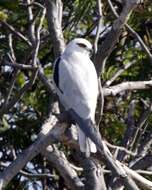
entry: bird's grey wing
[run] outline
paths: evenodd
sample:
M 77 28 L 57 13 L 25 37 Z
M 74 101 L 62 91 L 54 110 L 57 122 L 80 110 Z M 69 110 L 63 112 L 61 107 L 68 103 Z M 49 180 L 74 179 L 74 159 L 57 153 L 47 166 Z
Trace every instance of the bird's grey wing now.
M 56 87 L 56 89 L 59 89 L 56 91 L 60 91 L 62 94 L 62 90 L 60 88 L 60 81 L 61 77 L 59 76 L 60 64 L 62 64 L 61 59 L 61 57 L 58 57 L 55 62 L 54 64 L 53 79 L 54 83 Z

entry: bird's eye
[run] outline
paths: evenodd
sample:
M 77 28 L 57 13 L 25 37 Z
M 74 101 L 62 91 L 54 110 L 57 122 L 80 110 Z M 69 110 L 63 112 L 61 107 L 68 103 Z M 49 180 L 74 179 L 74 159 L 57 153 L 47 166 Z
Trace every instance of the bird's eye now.
M 83 48 L 86 48 L 87 46 L 85 44 L 81 43 L 77 43 L 77 45 Z

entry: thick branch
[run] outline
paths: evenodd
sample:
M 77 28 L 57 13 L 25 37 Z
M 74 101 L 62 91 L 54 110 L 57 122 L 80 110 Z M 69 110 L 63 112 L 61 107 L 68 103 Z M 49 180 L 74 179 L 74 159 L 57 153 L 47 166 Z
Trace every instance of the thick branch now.
M 19 155 L 15 161 L 10 164 L 0 175 L 0 189 L 6 187 L 6 186 L 10 181 L 26 164 L 29 161 L 41 152 L 41 154 L 45 156 L 53 165 L 58 171 L 63 178 L 64 178 L 65 182 L 70 189 L 75 190 L 83 189 L 84 185 L 78 177 L 76 173 L 69 163 L 64 154 L 60 152 L 56 149 L 54 151 L 51 146 L 47 147 L 50 143 L 54 143 L 58 140 L 62 140 L 64 131 L 67 126 L 67 125 L 62 124 L 62 125 L 58 122 L 55 116 L 50 116 L 50 117 L 42 127 L 42 131 L 40 132 L 36 141 L 30 147 L 23 151 L 23 153 Z
M 114 96 L 124 91 L 129 90 L 127 91 L 139 90 L 148 89 L 152 88 L 152 80 L 148 81 L 142 81 L 128 82 L 124 82 L 114 86 L 112 86 L 108 88 L 104 88 L 104 96 L 110 96 L 108 95 Z
M 53 167 L 55 167 L 60 174 L 63 178 L 68 187 L 72 190 L 77 190 L 84 189 L 84 185 L 78 177 L 76 172 L 75 171 L 70 165 L 63 152 L 59 152 L 56 148 L 55 150 L 50 146 L 49 146 L 40 153 L 44 156 L 45 156 L 47 160 L 51 163 Z
M 62 20 L 62 4 L 61 0 L 45 0 L 45 3 L 47 12 L 47 16 L 49 28 L 50 36 L 52 41 L 55 57 L 58 57 L 63 51 L 65 47 L 64 38 L 63 36 L 61 24 Z
M 142 187 L 144 187 L 145 190 L 145 188 L 148 189 L 152 189 L 152 182 L 141 176 L 141 175 L 134 171 L 130 169 L 124 165 L 124 167 L 127 173 L 134 179 L 139 182 Z
M 86 177 L 85 185 L 85 189 L 98 190 L 106 190 L 107 188 L 106 186 L 104 177 L 103 172 L 101 166 L 98 162 L 98 161 L 94 159 L 94 160 L 91 158 L 83 158 L 81 155 L 80 162 L 82 165 L 84 169 L 84 173 Z
M 115 21 L 112 26 L 111 30 L 107 35 L 101 46 L 98 50 L 95 59 L 95 63 L 98 74 L 99 75 L 100 75 L 103 62 L 105 59 L 105 58 L 109 56 L 113 49 L 116 43 L 117 42 L 121 32 L 122 27 L 123 27 L 126 22 L 128 18 L 128 16 L 132 11 L 135 7 L 138 1 L 139 0 L 127 0 L 129 1 L 125 1 L 125 4 L 122 11 L 120 15 Z
M 4 188 L 17 173 L 26 165 L 26 163 L 36 156 L 36 155 L 40 153 L 40 151 L 46 147 L 51 142 L 52 142 L 57 139 L 59 135 L 63 134 L 64 128 L 65 127 L 61 127 L 57 120 L 54 116 L 51 116 L 43 126 L 42 130 L 38 136 L 38 138 L 36 142 L 34 143 L 21 154 L 17 157 L 18 158 L 4 170 L 0 175 L 0 189 Z M 55 127 L 52 129 L 53 125 Z

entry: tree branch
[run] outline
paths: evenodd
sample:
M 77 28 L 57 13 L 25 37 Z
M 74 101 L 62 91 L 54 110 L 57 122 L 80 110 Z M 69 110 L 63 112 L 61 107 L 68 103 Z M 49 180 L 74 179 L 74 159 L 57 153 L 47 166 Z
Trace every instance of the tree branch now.
M 114 22 L 112 26 L 111 30 L 107 35 L 101 46 L 98 50 L 95 59 L 95 63 L 98 74 L 99 75 L 100 75 L 102 67 L 102 65 L 105 59 L 109 56 L 113 49 L 116 43 L 117 42 L 121 32 L 122 27 L 123 27 L 126 22 L 128 18 L 128 16 L 136 6 L 138 2 L 138 0 L 126 0 L 122 11 L 120 15 Z
M 35 66 L 37 65 L 37 60 L 38 54 L 40 43 L 40 32 L 42 27 L 43 21 L 45 17 L 46 11 L 45 7 L 42 11 L 42 14 L 40 18 L 39 24 L 36 31 L 34 44 L 33 45 L 34 48 L 32 61 L 32 65 Z
M 50 144 L 52 141 L 52 143 L 62 135 L 64 131 L 65 127 L 60 125 L 55 117 L 56 116 L 50 116 L 48 120 L 43 124 L 42 129 L 38 136 L 37 140 L 28 148 L 21 153 L 23 154 L 18 155 L 17 159 L 8 166 L 0 175 L 0 189 L 4 188 L 17 173 L 26 165 L 26 163 L 36 156 L 36 155 L 40 153 L 40 151 Z
M 84 185 L 78 177 L 76 173 L 72 168 L 68 162 L 64 154 L 60 152 L 56 149 L 52 149 L 52 147 L 51 146 L 47 147 L 50 143 L 55 143 L 59 138 L 60 140 L 63 138 L 63 134 L 65 130 L 66 126 L 66 125 L 62 124 L 62 125 L 57 121 L 56 117 L 51 115 L 46 122 L 46 123 L 43 124 L 42 129 L 38 136 L 36 141 L 28 148 L 21 153 L 23 154 L 18 155 L 17 159 L 8 166 L 0 175 L 0 188 L 5 187 L 10 181 L 26 164 L 29 161 L 33 158 L 38 154 L 40 153 L 48 159 L 58 171 L 63 178 L 64 178 L 65 182 L 70 189 L 75 190 L 79 189 L 83 189 Z M 37 175 L 33 177 L 41 177 Z
M 25 84 L 20 90 L 17 96 L 14 97 L 10 100 L 4 110 L 3 108 L 1 109 L 0 110 L 0 118 L 5 112 L 6 114 L 9 110 L 10 109 L 23 97 L 25 93 L 33 84 L 34 83 L 37 76 L 38 70 L 34 71 L 33 71 L 32 75 L 28 82 L 26 83 Z
M 139 42 L 141 46 L 145 52 L 148 56 L 152 64 L 152 55 L 150 51 L 142 39 L 138 34 L 139 33 L 137 33 L 126 23 L 125 25 L 127 29 Z M 111 0 L 108 0 L 109 5 L 112 11 L 116 18 L 120 17 L 119 16 L 116 11 L 112 4 Z
M 34 178 L 38 179 L 45 178 L 50 178 L 55 177 L 55 176 L 48 173 L 32 173 L 22 170 L 21 169 L 19 173 L 22 175 L 31 179 L 36 179 Z
M 82 155 L 78 155 L 80 163 L 84 169 L 84 174 L 86 178 L 85 181 L 85 189 L 98 190 L 107 190 L 107 188 L 105 182 L 103 171 L 101 167 L 101 166 L 97 160 L 90 158 L 83 157 Z
M 28 4 L 27 9 L 28 14 L 29 26 L 29 32 L 30 38 L 32 45 L 33 47 L 34 45 L 36 40 L 35 37 L 36 39 L 35 32 L 35 20 L 32 19 L 34 18 L 33 13 L 32 6 L 28 6 L 31 5 L 31 0 L 26 0 L 27 2 L 27 6 Z
M 101 26 L 102 18 L 101 20 L 102 16 L 102 13 L 101 0 L 97 0 L 98 13 L 99 15 L 98 14 L 99 19 L 98 17 L 98 23 L 96 31 L 96 34 L 94 42 L 94 52 L 96 55 L 98 48 L 98 42 L 100 34 Z
M 13 63 L 9 61 L 6 60 L 5 59 L 1 65 L 5 65 L 15 68 L 22 70 L 36 70 L 37 68 L 38 67 L 34 67 L 30 65 L 15 63 L 16 62 Z
M 21 39 L 27 44 L 29 44 L 27 45 L 31 47 L 32 45 L 29 39 L 27 38 L 13 27 L 14 26 L 9 25 L 8 23 L 4 21 L 0 21 L 4 26 L 8 28 L 11 32 Z
M 64 179 L 67 186 L 72 190 L 77 190 L 84 189 L 84 185 L 78 177 L 76 172 L 75 171 L 70 165 L 63 152 L 59 152 L 57 149 L 53 149 L 52 146 L 48 146 L 47 148 L 42 150 L 41 154 L 46 157 L 46 159 L 50 162 L 53 167 L 57 169 L 57 170 L 63 178 Z
M 45 2 L 47 13 L 47 17 L 49 28 L 50 36 L 52 41 L 54 52 L 55 57 L 58 57 L 63 51 L 65 47 L 64 38 L 63 36 L 61 22 L 62 24 L 62 4 L 61 0 L 45 0 Z
M 142 187 L 144 187 L 145 190 L 145 188 L 152 189 L 152 182 L 148 180 L 139 174 L 137 172 L 130 169 L 124 165 L 123 167 L 124 167 L 126 172 L 134 179 L 139 182 Z
M 136 61 L 131 61 L 133 62 L 130 62 L 124 65 L 112 76 L 110 80 L 106 81 L 105 86 L 107 87 L 111 85 L 122 73 L 132 66 L 135 62 Z
M 104 92 L 104 96 L 110 96 L 108 95 L 114 96 L 124 91 L 125 91 L 129 90 L 127 91 L 139 90 L 148 89 L 152 88 L 152 80 L 148 81 L 143 81 L 127 82 L 123 82 L 117 85 L 109 87 L 110 88 L 103 88 Z

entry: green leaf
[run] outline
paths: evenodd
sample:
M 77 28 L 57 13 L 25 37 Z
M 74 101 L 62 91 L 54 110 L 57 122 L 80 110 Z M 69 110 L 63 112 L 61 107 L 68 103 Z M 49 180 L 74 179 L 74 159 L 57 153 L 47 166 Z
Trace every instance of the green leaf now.
M 6 21 L 8 17 L 8 16 L 5 12 L 1 11 L 0 12 L 0 21 Z
M 20 72 L 17 77 L 17 81 L 16 79 L 18 85 L 21 87 L 23 87 L 25 82 L 25 77 L 23 73 L 21 72 Z

